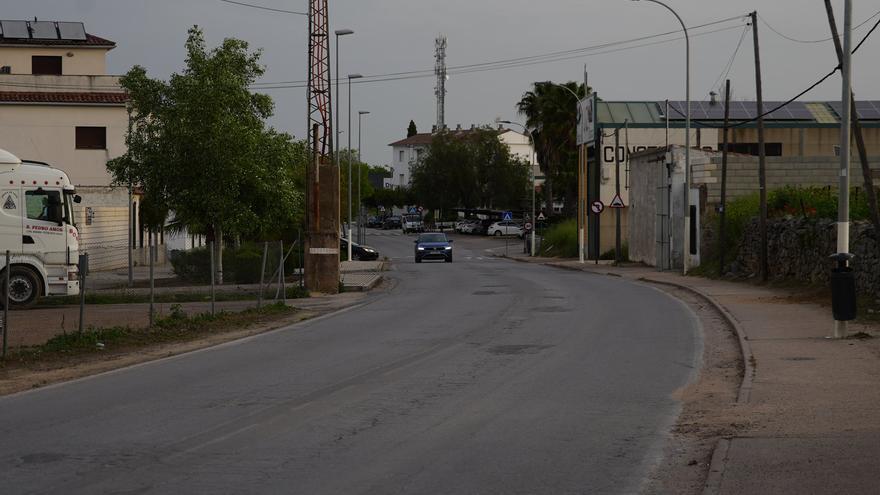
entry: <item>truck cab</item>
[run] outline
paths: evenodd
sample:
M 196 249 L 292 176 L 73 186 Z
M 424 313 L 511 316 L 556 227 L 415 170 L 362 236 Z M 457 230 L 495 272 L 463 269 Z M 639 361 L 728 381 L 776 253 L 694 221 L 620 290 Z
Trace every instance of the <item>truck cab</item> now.
M 75 222 L 73 204 L 80 201 L 67 175 L 62 171 L 40 162 L 23 161 L 7 151 L 0 149 L 0 294 L 5 294 L 4 277 L 9 270 L 9 307 L 24 307 L 32 305 L 39 297 L 47 295 L 76 295 L 80 291 L 77 263 L 79 255 L 79 237 Z M 6 251 L 10 254 L 11 266 L 7 266 Z M 0 300 L 2 305 L 5 297 Z

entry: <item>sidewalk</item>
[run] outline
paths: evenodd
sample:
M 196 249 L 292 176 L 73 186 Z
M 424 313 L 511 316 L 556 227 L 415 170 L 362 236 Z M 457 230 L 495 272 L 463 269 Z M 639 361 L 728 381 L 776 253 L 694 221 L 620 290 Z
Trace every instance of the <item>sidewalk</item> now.
M 517 257 L 521 261 L 531 261 L 564 268 L 687 287 L 707 297 L 725 311 L 741 333 L 744 355 L 749 357 L 745 369 L 753 374 L 743 381 L 738 402 L 730 406 L 741 420 L 735 437 L 720 440 L 715 451 L 705 493 L 733 494 L 880 493 L 880 343 L 878 339 L 860 340 L 830 340 L 833 318 L 830 309 L 816 304 L 793 303 L 784 290 L 657 271 L 650 267 L 618 267 L 566 261 Z M 849 333 L 866 332 L 878 338 L 877 327 L 850 323 Z

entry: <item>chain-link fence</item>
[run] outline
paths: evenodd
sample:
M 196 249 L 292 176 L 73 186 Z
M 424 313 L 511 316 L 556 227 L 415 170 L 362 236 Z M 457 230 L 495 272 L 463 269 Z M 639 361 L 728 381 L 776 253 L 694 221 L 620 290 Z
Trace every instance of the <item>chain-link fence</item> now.
M 152 327 L 171 315 L 217 315 L 223 312 L 239 312 L 306 296 L 301 277 L 303 260 L 301 235 L 289 240 L 237 243 L 227 240 L 221 252 L 210 243 L 190 249 L 163 253 L 165 246 L 157 245 L 160 237 L 147 235 L 144 258 L 138 259 L 136 250 L 132 250 L 133 265 L 129 271 L 127 249 L 121 249 L 125 262 L 116 269 L 104 269 L 101 258 L 115 246 L 86 245 L 79 273 L 81 290 L 79 295 L 42 297 L 30 308 L 18 308 L 13 303 L 9 318 L 2 320 L 3 338 L 7 338 L 10 348 L 40 345 L 58 336 L 91 329 Z

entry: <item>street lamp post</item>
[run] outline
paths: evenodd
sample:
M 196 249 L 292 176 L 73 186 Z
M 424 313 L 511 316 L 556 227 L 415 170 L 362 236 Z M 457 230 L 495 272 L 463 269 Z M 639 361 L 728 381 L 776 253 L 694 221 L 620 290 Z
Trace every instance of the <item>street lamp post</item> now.
M 584 227 L 588 213 L 587 212 L 587 208 L 579 193 L 578 202 L 578 223 L 577 227 L 579 259 L 580 263 L 585 263 L 585 244 Z M 576 106 L 580 104 L 581 98 L 577 93 L 567 86 L 562 84 L 552 82 L 548 80 L 546 84 L 558 87 L 564 89 L 576 99 Z M 585 92 L 585 96 L 590 92 L 585 82 L 584 86 Z M 581 180 L 579 171 L 579 181 Z
M 339 101 L 340 100 L 339 93 L 339 83 L 340 79 L 339 74 L 340 74 L 339 69 L 340 54 L 339 47 L 339 36 L 350 35 L 354 33 L 354 31 L 349 29 L 341 29 L 335 31 L 336 41 L 336 99 L 335 97 L 336 105 L 336 130 L 340 129 L 339 106 L 340 108 Z M 335 164 L 338 170 L 340 165 L 339 158 L 339 140 L 336 138 L 335 147 Z
M 530 234 L 530 256 L 535 257 L 536 239 L 535 233 L 537 227 L 536 214 L 535 171 L 534 173 L 535 162 L 534 158 L 535 148 L 535 141 L 531 131 L 524 125 L 520 123 L 506 120 L 502 120 L 498 119 L 496 123 L 520 126 L 528 135 L 530 139 L 532 147 L 532 159 L 530 165 L 532 184 L 531 188 L 532 202 L 532 209 L 531 216 L 532 228 Z M 551 200 L 551 209 L 552 207 L 552 198 Z
M 690 237 L 690 172 L 691 168 L 690 163 L 691 106 L 690 91 L 690 46 L 689 37 L 686 25 L 676 11 L 660 0 L 643 0 L 658 4 L 669 10 L 674 15 L 681 25 L 685 36 L 686 44 L 686 125 L 685 147 L 684 212 L 684 232 L 683 273 L 687 274 L 689 267 L 689 260 L 691 240 Z
M 348 260 L 351 261 L 352 257 L 352 213 L 352 180 L 351 125 L 351 91 L 352 79 L 357 79 L 363 77 L 361 74 L 350 74 L 347 76 L 348 80 L 348 188 L 348 219 L 347 232 Z
M 339 156 L 340 150 L 339 144 L 341 131 L 340 118 L 339 114 L 340 110 L 340 76 L 339 67 L 340 61 L 339 38 L 342 36 L 354 34 L 354 31 L 350 29 L 339 29 L 334 32 L 336 37 L 336 96 L 335 101 L 336 111 L 335 120 L 336 136 L 334 136 L 335 146 L 334 161 L 337 171 L 339 171 L 341 165 Z
M 358 221 L 357 225 L 358 229 L 358 239 L 361 244 L 365 241 L 362 231 L 364 227 L 362 202 L 361 197 L 361 180 L 362 172 L 360 169 L 360 164 L 362 163 L 361 152 L 361 134 L 362 122 L 361 117 L 370 113 L 369 111 L 361 111 L 358 112 L 358 158 L 359 166 L 357 182 L 358 182 L 358 194 L 357 198 L 358 210 Z

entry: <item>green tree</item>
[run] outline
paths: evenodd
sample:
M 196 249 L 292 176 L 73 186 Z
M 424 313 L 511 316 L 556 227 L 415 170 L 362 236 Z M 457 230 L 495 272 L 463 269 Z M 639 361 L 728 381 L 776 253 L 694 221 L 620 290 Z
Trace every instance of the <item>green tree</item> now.
M 571 81 L 561 85 L 547 81 L 534 83 L 532 90 L 526 92 L 517 105 L 518 112 L 526 118 L 526 124 L 532 131 L 538 164 L 545 177 L 544 194 L 549 207 L 552 211 L 551 201 L 561 196 L 565 198 L 566 213 L 570 216 L 576 206 L 577 188 L 577 154 L 576 141 L 577 107 L 573 93 L 582 99 L 585 94 L 585 86 Z
M 217 253 L 217 280 L 222 283 L 222 240 L 226 237 L 250 236 L 261 237 L 278 233 L 283 226 L 297 221 L 302 215 L 303 177 L 307 154 L 306 144 L 294 142 L 290 136 L 266 127 L 265 120 L 272 115 L 273 103 L 267 95 L 252 93 L 248 88 L 265 72 L 259 62 L 260 52 L 249 52 L 247 42 L 228 38 L 218 47 L 208 51 L 201 30 L 195 27 L 188 31 L 186 69 L 165 81 L 150 78 L 142 67 L 134 66 L 120 81 L 130 96 L 130 128 L 126 138 L 128 149 L 125 155 L 107 164 L 116 184 L 135 184 L 143 188 L 146 198 L 156 211 L 173 212 L 173 226 L 214 236 Z
M 419 133 L 418 132 L 417 127 L 414 121 L 412 120 L 411 120 L 408 127 L 407 132 L 407 138 L 414 136 Z
M 498 131 L 487 128 L 459 134 L 444 131 L 436 134 L 426 154 L 412 167 L 412 189 L 420 204 L 430 209 L 448 210 L 457 207 L 515 208 L 520 207 L 527 194 L 529 173 L 528 164 L 512 156 L 508 147 L 498 139 Z

